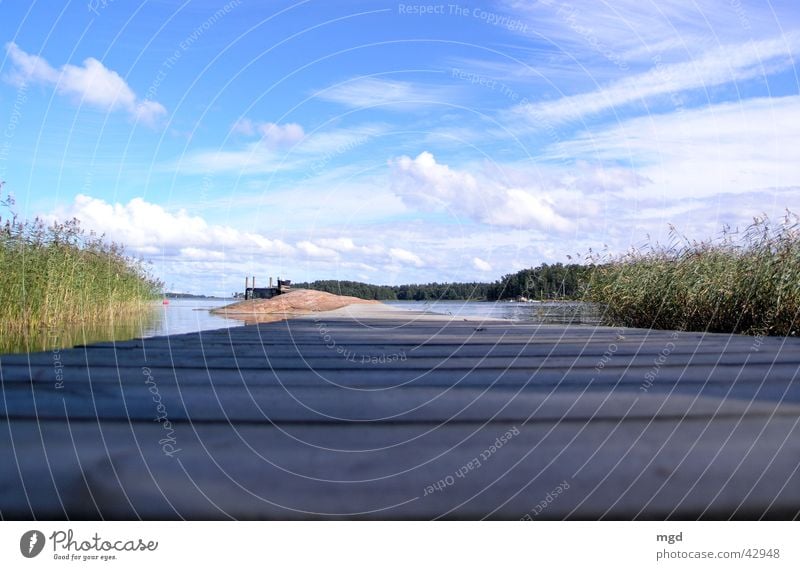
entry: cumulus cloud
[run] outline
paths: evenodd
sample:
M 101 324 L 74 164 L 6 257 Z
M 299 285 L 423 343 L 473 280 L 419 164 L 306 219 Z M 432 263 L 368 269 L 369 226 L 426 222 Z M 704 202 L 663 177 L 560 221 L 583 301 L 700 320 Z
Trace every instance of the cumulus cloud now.
M 233 124 L 232 131 L 245 136 L 251 136 L 260 135 L 262 144 L 270 148 L 275 148 L 292 146 L 304 139 L 305 133 L 301 125 L 294 123 L 289 123 L 282 125 L 269 122 L 256 122 L 246 118 L 242 118 Z
M 123 244 L 129 253 L 154 262 L 159 269 L 157 274 L 168 282 L 179 281 L 179 288 L 195 288 L 205 282 L 206 291 L 218 292 L 222 282 L 229 282 L 238 288 L 240 276 L 247 274 L 262 274 L 266 270 L 298 280 L 328 278 L 343 272 L 353 278 L 355 274 L 374 273 L 383 277 L 404 267 L 425 268 L 426 263 L 420 256 L 409 250 L 376 242 L 374 232 L 364 232 L 356 237 L 326 233 L 320 236 L 301 239 L 290 232 L 282 239 L 273 239 L 259 233 L 243 231 L 229 225 L 213 224 L 182 209 L 171 210 L 137 197 L 126 203 L 111 203 L 99 198 L 79 194 L 69 206 L 42 217 L 49 222 L 77 218 L 85 229 L 104 235 L 108 240 Z M 395 243 L 397 236 L 389 238 L 389 243 Z
M 77 103 L 83 103 L 108 112 L 120 110 L 124 110 L 137 120 L 150 125 L 154 124 L 166 114 L 166 109 L 158 102 L 140 99 L 118 73 L 105 67 L 102 62 L 92 57 L 86 58 L 81 66 L 66 64 L 59 69 L 54 69 L 43 57 L 27 53 L 14 42 L 8 42 L 5 47 L 13 67 L 6 79 L 14 84 L 35 83 L 51 86 L 60 94 L 71 97 Z
M 208 224 L 202 217 L 189 215 L 185 210 L 171 212 L 156 204 L 150 203 L 140 198 L 134 198 L 126 204 L 111 203 L 79 193 L 69 208 L 59 216 L 51 217 L 64 219 L 74 217 L 80 220 L 84 227 L 105 235 L 111 240 L 124 244 L 132 253 L 149 256 L 159 255 L 178 256 L 193 260 L 219 260 L 228 255 L 238 255 L 244 253 L 255 253 L 272 256 L 290 255 L 295 249 L 281 240 L 269 239 L 259 234 L 244 232 L 228 226 Z
M 572 226 L 569 220 L 557 212 L 555 205 L 550 197 L 533 189 L 505 186 L 495 180 L 487 179 L 480 180 L 473 174 L 452 169 L 447 165 L 439 164 L 430 152 L 422 152 L 415 158 L 404 156 L 390 161 L 392 172 L 392 190 L 411 207 L 434 209 L 467 216 L 482 223 L 502 226 L 523 227 L 532 227 L 562 231 L 569 230 Z

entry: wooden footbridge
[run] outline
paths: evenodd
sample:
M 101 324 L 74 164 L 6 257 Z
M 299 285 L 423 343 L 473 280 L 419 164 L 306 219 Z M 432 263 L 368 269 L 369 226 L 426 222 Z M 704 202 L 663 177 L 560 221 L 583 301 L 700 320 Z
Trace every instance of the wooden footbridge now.
M 341 310 L 273 323 L 83 347 L 63 351 L 0 356 L 0 516 L 4 519 L 657 519 L 797 518 L 800 507 L 800 340 L 793 338 L 769 338 L 600 327 L 539 325 L 445 317 L 372 305 L 355 305 Z

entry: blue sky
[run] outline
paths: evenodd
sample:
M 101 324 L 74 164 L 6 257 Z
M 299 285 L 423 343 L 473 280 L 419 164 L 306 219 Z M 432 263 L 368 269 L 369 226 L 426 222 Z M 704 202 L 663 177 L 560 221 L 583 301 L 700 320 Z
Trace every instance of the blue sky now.
M 220 1 L 131 3 L 113 0 L 61 3 L 3 1 L 0 6 L 3 35 L 0 68 L 0 178 L 14 195 L 19 216 L 52 219 L 78 217 L 84 225 L 126 245 L 129 252 L 152 261 L 154 270 L 173 290 L 224 294 L 241 288 L 244 275 L 308 279 L 348 279 L 384 283 L 494 279 L 510 271 L 603 249 L 619 253 L 650 238 L 665 240 L 671 223 L 692 239 L 715 236 L 724 225 L 743 226 L 756 215 L 800 211 L 800 104 L 797 56 L 800 51 L 800 13 L 791 3 L 741 0 L 566 2 L 556 0 L 429 4 L 370 1 Z

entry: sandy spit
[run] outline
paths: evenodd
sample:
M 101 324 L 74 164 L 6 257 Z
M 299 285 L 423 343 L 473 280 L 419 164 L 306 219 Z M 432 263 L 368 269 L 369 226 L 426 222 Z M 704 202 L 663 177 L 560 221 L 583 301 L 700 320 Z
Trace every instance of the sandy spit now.
M 257 299 L 237 302 L 211 310 L 212 314 L 244 321 L 248 323 L 276 321 L 297 316 L 333 310 L 355 304 L 381 304 L 377 301 L 360 299 L 355 297 L 337 295 L 325 292 L 302 289 L 298 289 L 269 299 Z

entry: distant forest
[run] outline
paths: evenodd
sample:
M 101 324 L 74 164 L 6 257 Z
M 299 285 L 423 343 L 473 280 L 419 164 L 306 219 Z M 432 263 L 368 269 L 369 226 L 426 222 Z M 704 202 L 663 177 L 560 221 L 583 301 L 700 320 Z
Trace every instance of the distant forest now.
M 311 289 L 366 299 L 383 300 L 492 300 L 514 299 L 518 297 L 541 300 L 552 299 L 573 299 L 580 296 L 582 285 L 588 281 L 591 266 L 558 263 L 550 265 L 546 264 L 507 275 L 492 283 L 469 282 L 465 283 L 435 283 L 398 285 L 394 286 L 376 285 L 352 281 L 322 280 L 309 283 L 294 283 L 294 287 Z

